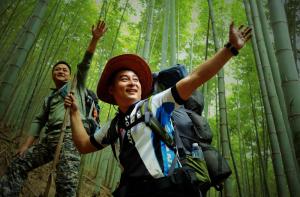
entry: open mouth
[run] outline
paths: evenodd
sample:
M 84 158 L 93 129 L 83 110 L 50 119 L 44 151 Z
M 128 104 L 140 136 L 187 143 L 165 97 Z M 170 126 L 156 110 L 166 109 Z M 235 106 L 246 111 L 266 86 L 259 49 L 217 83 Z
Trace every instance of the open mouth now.
M 135 89 L 129 89 L 127 90 L 126 91 L 126 92 L 131 93 L 135 93 L 139 92 Z

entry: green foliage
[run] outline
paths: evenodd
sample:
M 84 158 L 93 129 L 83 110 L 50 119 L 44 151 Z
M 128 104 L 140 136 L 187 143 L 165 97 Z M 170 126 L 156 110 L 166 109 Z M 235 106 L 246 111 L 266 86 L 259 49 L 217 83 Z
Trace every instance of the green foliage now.
M 18 84 L 14 89 L 14 95 L 8 108 L 8 112 L 5 118 L 6 123 L 15 127 L 22 127 L 25 122 L 24 131 L 28 127 L 37 110 L 41 105 L 42 98 L 49 93 L 49 88 L 53 86 L 50 73 L 52 65 L 59 60 L 65 60 L 71 64 L 74 72 L 77 64 L 82 58 L 91 37 L 91 26 L 98 20 L 101 8 L 105 9 L 102 17 L 105 21 L 108 29 L 105 35 L 98 44 L 97 50 L 94 56 L 86 86 L 95 91 L 102 70 L 106 62 L 110 57 L 124 53 L 142 53 L 145 38 L 148 13 L 146 11 L 148 0 L 134 1 L 130 0 L 124 14 L 124 20 L 120 20 L 127 0 L 108 0 L 107 5 L 103 6 L 103 1 L 85 0 L 87 1 L 71 0 L 66 1 L 56 0 L 50 2 L 47 12 L 47 16 L 39 33 L 38 38 L 29 53 L 25 64 L 18 73 Z M 237 57 L 230 61 L 225 67 L 225 72 L 227 107 L 227 112 L 232 149 L 237 159 L 239 173 L 245 177 L 247 172 L 241 170 L 243 164 L 247 163 L 250 179 L 255 172 L 255 181 L 259 182 L 259 176 L 257 172 L 251 169 L 251 164 L 253 160 L 255 167 L 259 167 L 254 131 L 254 123 L 249 92 L 251 87 L 251 93 L 254 100 L 260 142 L 266 141 L 262 138 L 267 131 L 259 87 L 259 82 L 256 71 L 251 45 L 247 45 Z M 205 61 L 206 42 L 208 30 L 208 21 L 209 17 L 207 1 L 185 0 L 187 1 L 176 1 L 176 29 L 178 57 L 178 63 L 189 66 L 192 58 L 192 69 Z M 12 2 L 5 11 L 0 13 L 0 63 L 5 62 L 10 56 L 9 51 L 14 48 L 14 43 L 19 37 L 28 18 L 32 13 L 37 0 L 19 1 Z M 222 47 L 228 39 L 228 28 L 232 19 L 237 26 L 247 23 L 242 1 L 234 0 L 213 1 L 217 35 Z M 163 24 L 163 11 L 164 1 L 155 0 L 153 23 L 153 29 L 151 37 L 149 63 L 153 72 L 159 70 L 161 62 L 161 56 Z M 208 84 L 208 93 L 206 97 L 205 104 L 209 106 L 209 117 L 210 125 L 214 133 L 213 144 L 219 148 L 218 117 L 216 110 L 216 81 L 214 77 Z M 273 168 L 271 167 L 270 150 L 266 142 L 265 155 L 270 188 L 274 190 L 271 196 L 275 195 L 275 188 Z M 101 108 L 101 123 L 112 117 L 117 109 L 104 103 L 100 102 Z M 208 37 L 208 58 L 214 54 L 214 44 L 210 25 Z M 241 150 L 245 155 L 246 161 L 238 155 Z M 0 65 L 0 76 L 6 69 Z M 108 185 L 113 188 L 116 183 L 112 181 Z M 100 158 L 96 157 L 89 160 L 95 162 Z M 113 42 L 115 41 L 115 46 L 112 52 Z M 254 148 L 253 159 L 251 153 Z M 243 144 L 242 150 L 239 143 Z M 170 46 L 167 53 L 170 54 Z M 93 166 L 90 162 L 87 166 Z M 242 187 L 246 188 L 245 182 Z

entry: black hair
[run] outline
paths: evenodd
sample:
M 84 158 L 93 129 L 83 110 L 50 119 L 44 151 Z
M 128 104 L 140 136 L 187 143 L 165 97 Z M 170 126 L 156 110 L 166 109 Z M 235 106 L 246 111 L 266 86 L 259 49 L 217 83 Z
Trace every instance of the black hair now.
M 57 63 L 53 65 L 52 70 L 52 74 L 54 70 L 54 69 L 57 65 L 62 64 L 66 65 L 69 69 L 69 70 L 71 74 L 71 66 L 65 61 L 61 61 L 63 60 L 57 62 Z

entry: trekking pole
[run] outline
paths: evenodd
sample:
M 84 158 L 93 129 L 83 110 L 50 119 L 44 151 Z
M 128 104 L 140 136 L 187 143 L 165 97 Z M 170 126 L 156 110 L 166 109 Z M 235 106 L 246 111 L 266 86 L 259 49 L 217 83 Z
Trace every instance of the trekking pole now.
M 44 197 L 48 197 L 49 196 L 49 192 L 52 184 L 53 181 L 54 183 L 54 175 L 56 171 L 56 166 L 59 160 L 61 150 L 67 125 L 67 124 L 69 121 L 69 113 L 70 109 L 68 108 L 66 108 L 64 115 L 63 123 L 62 124 L 61 131 L 58 144 L 57 145 L 54 158 L 51 169 L 51 171 L 48 178 L 47 185 L 45 190 Z M 77 84 L 77 75 L 75 74 L 72 81 L 71 86 L 71 92 L 74 92 L 75 88 Z

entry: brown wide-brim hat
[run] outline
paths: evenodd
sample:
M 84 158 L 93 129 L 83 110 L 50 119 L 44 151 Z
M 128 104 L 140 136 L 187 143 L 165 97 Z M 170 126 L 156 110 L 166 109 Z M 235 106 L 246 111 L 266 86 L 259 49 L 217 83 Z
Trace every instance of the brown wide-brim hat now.
M 137 55 L 133 54 L 124 54 L 112 58 L 107 62 L 98 83 L 97 90 L 97 95 L 99 99 L 105 102 L 116 105 L 114 98 L 109 92 L 109 87 L 113 82 L 113 76 L 118 72 L 124 70 L 130 70 L 134 72 L 138 77 L 141 85 L 142 95 L 142 99 L 146 98 L 151 94 L 152 88 L 152 74 L 148 64 L 147 65 L 146 61 Z

